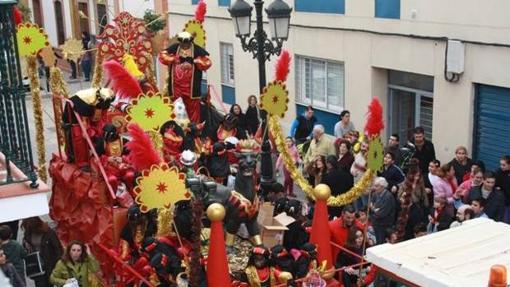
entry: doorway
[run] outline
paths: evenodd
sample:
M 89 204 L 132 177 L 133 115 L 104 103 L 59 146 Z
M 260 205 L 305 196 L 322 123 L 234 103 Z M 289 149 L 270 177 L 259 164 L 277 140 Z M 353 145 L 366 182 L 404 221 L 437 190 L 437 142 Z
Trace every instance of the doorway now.
M 80 33 L 86 32 L 89 33 L 90 33 L 88 5 L 88 3 L 84 2 L 79 2 L 78 5 L 78 10 L 83 13 L 86 17 L 83 17 L 79 16 L 80 29 Z M 81 34 L 80 34 L 80 38 L 81 38 Z
M 66 38 L 65 33 L 64 19 L 63 12 L 63 6 L 60 0 L 57 0 L 54 2 L 55 18 L 57 30 L 57 36 L 58 44 L 60 45 L 64 44 Z
M 43 18 L 42 7 L 40 1 L 41 0 L 33 0 L 32 3 L 33 7 L 33 11 L 34 21 L 39 27 L 44 28 L 44 23 Z
M 425 135 L 427 139 L 432 140 L 433 99 L 433 93 L 421 90 L 418 90 L 400 86 L 389 85 L 389 108 L 390 110 L 388 114 L 389 132 L 388 136 L 395 133 L 399 135 L 401 144 L 405 144 L 409 140 L 411 140 L 413 135 L 413 129 L 417 126 L 422 126 L 425 131 Z

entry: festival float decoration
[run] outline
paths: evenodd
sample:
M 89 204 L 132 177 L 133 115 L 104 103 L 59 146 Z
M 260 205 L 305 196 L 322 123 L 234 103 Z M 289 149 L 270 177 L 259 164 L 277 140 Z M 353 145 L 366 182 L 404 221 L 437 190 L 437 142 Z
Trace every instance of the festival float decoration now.
M 187 190 L 184 182 L 185 178 L 185 174 L 180 172 L 176 167 L 170 167 L 163 162 L 159 154 L 156 150 L 151 139 L 139 125 L 135 124 L 129 124 L 128 129 L 133 139 L 126 144 L 130 152 L 129 158 L 135 169 L 141 171 L 142 176 L 137 179 L 137 185 L 134 190 L 136 202 L 140 204 L 142 212 L 147 212 L 151 209 L 156 208 L 170 208 L 172 204 L 182 200 L 189 200 L 192 196 Z
M 201 123 L 200 105 L 202 77 L 203 72 L 209 69 L 212 64 L 209 58 L 209 54 L 205 49 L 205 32 L 202 26 L 206 11 L 206 4 L 202 0 L 197 7 L 195 15 L 195 19 L 189 21 L 183 31 L 177 35 L 177 42 L 172 44 L 165 50 L 159 54 L 159 61 L 164 65 L 168 66 L 169 71 L 167 82 L 168 95 L 173 101 L 181 97 L 185 105 L 187 114 L 191 122 Z
M 132 101 L 127 110 L 126 120 L 130 123 L 136 123 L 145 131 L 158 131 L 163 125 L 166 122 L 170 119 L 174 119 L 175 115 L 173 112 L 173 105 L 170 99 L 158 93 L 155 94 L 151 93 L 141 95 Z
M 127 12 L 122 12 L 114 19 L 113 23 L 108 24 L 104 29 L 102 34 L 97 37 L 102 41 L 98 46 L 96 61 L 98 63 L 95 68 L 92 84 L 95 87 L 100 87 L 103 76 L 101 66 L 104 60 L 114 60 L 120 63 L 128 62 L 131 68 L 127 69 L 131 71 L 138 70 L 145 75 L 146 80 L 151 86 L 155 87 L 156 83 L 152 63 L 152 44 L 143 21 L 135 18 Z M 134 63 L 136 69 L 132 68 Z
M 304 177 L 295 164 L 285 145 L 285 139 L 277 116 L 283 117 L 286 107 L 288 92 L 283 84 L 289 71 L 290 59 L 288 53 L 283 52 L 276 65 L 275 80 L 267 85 L 261 97 L 262 107 L 270 114 L 269 119 L 269 128 L 273 136 L 278 150 L 283 156 L 283 162 L 286 168 L 295 182 L 310 198 L 315 199 L 313 188 Z M 369 168 L 358 182 L 346 193 L 334 197 L 332 196 L 327 199 L 328 206 L 342 206 L 353 202 L 369 188 L 376 173 L 382 166 L 382 159 L 380 149 L 380 140 L 379 136 L 381 131 L 384 126 L 382 119 L 382 108 L 377 98 L 374 98 L 376 102 L 371 104 L 369 108 L 369 115 L 366 128 L 370 138 L 370 142 L 374 148 L 374 151 L 370 157 L 371 161 L 370 166 L 375 169 Z
M 77 39 L 71 38 L 66 40 L 64 44 L 60 46 L 62 50 L 64 58 L 69 60 L 71 61 L 78 62 L 78 61 L 83 53 L 83 42 Z
M 204 0 L 201 0 L 198 4 L 195 10 L 195 15 L 194 19 L 189 20 L 185 25 L 183 31 L 189 33 L 193 36 L 193 40 L 194 44 L 204 49 L 206 45 L 206 33 L 203 27 L 203 23 L 205 19 L 205 15 L 207 11 L 207 6 Z
M 38 157 L 38 173 L 40 180 L 47 181 L 46 163 L 45 156 L 45 149 L 44 126 L 42 110 L 41 93 L 38 73 L 37 72 L 37 54 L 45 47 L 49 46 L 48 38 L 44 30 L 36 25 L 31 23 L 19 23 L 17 27 L 17 38 L 19 55 L 26 57 L 27 63 L 27 73 L 29 77 L 34 113 L 34 117 L 36 132 L 36 137 Z

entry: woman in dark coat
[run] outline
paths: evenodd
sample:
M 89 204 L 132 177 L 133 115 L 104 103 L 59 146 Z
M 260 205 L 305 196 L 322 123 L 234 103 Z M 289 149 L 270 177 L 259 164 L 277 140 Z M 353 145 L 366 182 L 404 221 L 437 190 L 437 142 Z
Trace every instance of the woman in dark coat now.
M 343 169 L 339 167 L 337 157 L 333 155 L 327 156 L 326 163 L 327 170 L 326 175 L 322 176 L 321 182 L 329 186 L 331 190 L 331 196 L 337 196 L 345 193 L 351 189 L 353 185 L 353 177 L 350 173 Z M 328 206 L 328 212 L 330 217 L 332 218 L 341 214 L 342 208 L 340 207 L 334 207 Z
M 336 141 L 337 154 L 338 158 L 338 164 L 339 168 L 343 169 L 348 172 L 350 172 L 351 167 L 354 161 L 354 155 L 352 154 L 351 147 L 351 143 L 346 140 L 341 139 Z
M 236 116 L 237 118 L 237 128 L 242 130 L 247 131 L 247 126 L 246 117 L 241 108 L 240 105 L 236 104 L 234 104 L 231 106 L 230 113 Z
M 36 277 L 31 278 L 34 282 L 36 287 L 48 287 L 52 285 L 49 282 L 49 278 L 56 264 L 63 254 L 63 248 L 55 232 L 49 227 L 47 223 L 43 221 L 38 217 L 33 217 L 24 219 L 21 225 L 24 231 L 24 237 L 23 242 L 25 247 L 29 253 L 35 252 L 39 252 L 43 264 L 44 274 Z
M 245 113 L 246 123 L 246 128 L 249 134 L 251 135 L 255 135 L 259 126 L 262 121 L 263 114 L 259 107 L 258 108 L 257 100 L 256 96 L 252 95 L 248 98 L 248 103 L 249 105 Z

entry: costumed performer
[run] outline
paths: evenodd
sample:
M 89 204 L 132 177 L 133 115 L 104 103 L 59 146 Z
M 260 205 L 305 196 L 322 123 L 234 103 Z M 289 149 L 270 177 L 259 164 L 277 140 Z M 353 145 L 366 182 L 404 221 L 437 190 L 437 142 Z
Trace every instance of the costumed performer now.
M 201 122 L 200 115 L 200 106 L 201 90 L 202 72 L 207 70 L 211 65 L 210 59 L 208 58 L 209 54 L 206 50 L 193 43 L 193 36 L 187 32 L 182 32 L 178 34 L 178 43 L 173 44 L 164 51 L 160 53 L 159 58 L 160 62 L 169 67 L 168 95 L 174 99 L 182 98 L 184 102 L 188 116 L 191 122 L 197 123 Z

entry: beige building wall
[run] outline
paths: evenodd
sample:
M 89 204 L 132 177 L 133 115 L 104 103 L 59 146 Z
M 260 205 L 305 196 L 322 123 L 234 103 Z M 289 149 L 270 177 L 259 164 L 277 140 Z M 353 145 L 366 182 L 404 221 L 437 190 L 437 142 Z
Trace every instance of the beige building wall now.
M 363 127 L 368 103 L 373 96 L 380 96 L 387 114 L 388 90 L 388 69 L 434 76 L 433 138 L 438 158 L 443 161 L 451 159 L 456 145 L 465 145 L 471 150 L 473 133 L 474 83 L 510 87 L 510 48 L 466 43 L 465 70 L 458 83 L 447 82 L 444 78 L 444 69 L 446 42 L 441 39 L 419 39 L 412 37 L 381 35 L 376 33 L 390 33 L 438 38 L 445 37 L 467 41 L 497 43 L 510 45 L 510 18 L 506 13 L 510 8 L 510 2 L 505 0 L 480 1 L 476 0 L 417 0 L 401 1 L 401 20 L 374 18 L 374 0 L 346 0 L 345 15 L 293 12 L 291 20 L 292 25 L 289 39 L 283 46 L 293 54 L 344 62 L 345 68 L 345 107 L 351 111 L 351 118 L 359 130 Z M 208 14 L 204 24 L 207 32 L 207 49 L 211 55 L 213 65 L 207 74 L 208 82 L 213 85 L 221 98 L 221 77 L 219 47 L 220 42 L 232 43 L 234 47 L 236 100 L 244 109 L 247 105 L 246 101 L 249 94 L 258 94 L 258 64 L 247 52 L 243 52 L 239 40 L 235 38 L 231 19 L 226 8 L 217 6 L 217 1 L 208 1 Z M 192 17 L 194 10 L 190 0 L 169 0 L 171 36 L 180 31 L 186 21 Z M 295 77 L 293 66 L 287 82 L 290 92 L 289 112 L 281 122 L 286 128 L 295 117 Z M 272 79 L 274 60 L 267 64 L 267 79 Z M 363 32 L 358 30 L 373 31 L 373 33 Z M 359 31 L 345 31 L 351 29 Z

